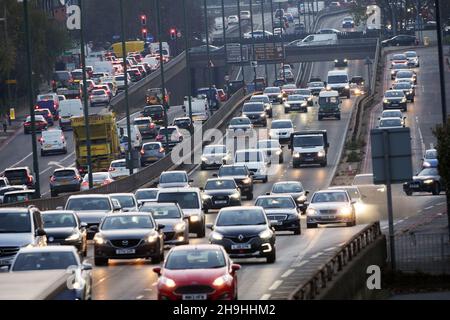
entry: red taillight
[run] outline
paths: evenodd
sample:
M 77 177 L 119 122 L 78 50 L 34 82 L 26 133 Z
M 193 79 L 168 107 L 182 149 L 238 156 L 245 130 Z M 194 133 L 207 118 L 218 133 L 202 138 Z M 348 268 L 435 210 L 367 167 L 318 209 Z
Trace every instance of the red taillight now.
M 35 110 L 38 110 L 40 108 L 37 104 L 35 107 Z
M 53 175 L 52 177 L 51 175 L 50 182 L 54 182 L 56 179 Z
M 144 149 L 141 149 L 140 152 L 141 155 L 144 155 L 145 153 Z
M 153 123 L 151 123 L 149 127 L 151 128 L 149 129 L 154 129 L 155 128 L 155 124 Z
M 66 137 L 62 136 L 61 137 L 62 142 L 65 142 L 65 138 Z
M 162 140 L 162 135 L 158 135 L 156 138 L 157 142 L 158 141 Z
M 160 148 L 159 152 L 162 153 L 166 152 L 165 151 L 165 149 L 164 148 Z
M 85 187 L 89 187 L 89 182 L 85 181 L 83 183 L 82 181 L 82 186 Z
M 32 183 L 33 179 L 31 176 L 27 176 L 27 181 L 30 183 Z
M 38 139 L 38 140 L 42 145 L 45 141 L 45 139 L 41 137 L 41 138 Z

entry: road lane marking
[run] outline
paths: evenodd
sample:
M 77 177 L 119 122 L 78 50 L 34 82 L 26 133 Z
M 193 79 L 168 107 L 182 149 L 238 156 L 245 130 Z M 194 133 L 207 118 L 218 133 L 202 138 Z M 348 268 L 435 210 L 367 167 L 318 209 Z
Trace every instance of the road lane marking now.
M 315 259 L 322 255 L 323 253 L 324 252 L 319 252 L 315 254 L 310 257 L 311 259 Z
M 336 247 L 331 247 L 326 249 L 323 251 L 327 251 L 325 252 L 331 251 L 336 249 Z
M 446 204 L 446 202 L 440 202 L 435 205 L 438 206 Z
M 291 267 L 296 268 L 298 268 L 308 263 L 309 263 L 309 259 L 307 260 L 305 260 L 299 263 L 292 264 Z
M 44 170 L 39 173 L 41 175 L 46 172 L 52 169 L 52 167 L 48 167 L 48 168 Z
M 101 283 L 106 280 L 106 277 L 101 278 L 98 282 L 99 283 Z
M 285 278 L 292 274 L 295 270 L 296 269 L 290 269 L 286 271 L 281 277 L 281 278 Z
M 275 290 L 281 285 L 283 281 L 281 280 L 276 280 L 269 289 L 271 291 Z
M 425 206 L 424 210 L 428 210 L 433 208 L 434 206 L 433 204 L 432 206 L 426 207 Z
M 33 153 L 29 153 L 29 154 L 19 161 L 14 164 L 8 167 L 12 167 L 12 168 L 16 167 L 16 166 L 24 161 L 31 156 L 32 156 Z
M 263 294 L 259 300 L 268 300 L 269 299 L 271 295 L 269 294 L 264 294 L 264 296 Z
M 140 295 L 136 297 L 137 300 L 141 300 L 144 296 L 142 295 Z

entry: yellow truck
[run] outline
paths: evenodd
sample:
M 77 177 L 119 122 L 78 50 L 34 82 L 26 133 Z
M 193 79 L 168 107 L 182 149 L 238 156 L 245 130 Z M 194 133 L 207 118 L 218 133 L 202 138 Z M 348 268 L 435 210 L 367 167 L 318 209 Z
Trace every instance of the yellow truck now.
M 92 168 L 92 172 L 108 171 L 111 161 L 112 161 L 120 158 L 120 145 L 115 115 L 109 111 L 108 113 L 89 116 L 89 123 L 91 147 Z M 79 169 L 80 173 L 87 173 L 87 148 L 86 141 L 85 120 L 83 116 L 71 118 L 71 123 L 73 130 L 76 158 L 76 167 Z
M 125 43 L 127 55 L 131 52 L 140 52 L 144 51 L 144 47 L 145 45 L 144 41 L 128 41 Z M 122 42 L 117 42 L 112 45 L 112 49 L 117 58 L 122 58 L 123 56 L 122 46 Z

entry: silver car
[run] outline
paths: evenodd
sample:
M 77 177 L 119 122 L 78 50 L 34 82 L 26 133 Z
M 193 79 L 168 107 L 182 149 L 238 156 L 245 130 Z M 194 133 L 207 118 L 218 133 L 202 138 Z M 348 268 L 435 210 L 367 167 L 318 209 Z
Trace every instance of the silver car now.
M 120 203 L 123 212 L 134 212 L 138 211 L 138 203 L 136 198 L 134 194 L 132 193 L 113 193 L 115 194 L 110 194 L 111 199 L 115 199 Z
M 182 188 L 186 187 L 186 188 L 190 186 L 189 183 L 193 181 L 191 180 L 190 180 L 186 171 L 167 171 L 161 173 L 159 180 L 158 188 Z
M 232 159 L 230 150 L 229 152 L 225 145 L 209 145 L 205 146 L 201 159 L 201 169 L 204 170 L 210 167 L 219 167 L 226 164 L 230 163 Z

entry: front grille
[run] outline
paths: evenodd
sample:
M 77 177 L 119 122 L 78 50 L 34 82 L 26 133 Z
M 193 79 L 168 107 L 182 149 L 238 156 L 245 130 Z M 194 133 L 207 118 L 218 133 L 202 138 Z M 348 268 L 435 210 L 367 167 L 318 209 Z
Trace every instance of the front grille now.
M 0 247 L 0 257 L 9 257 L 13 256 L 18 252 L 20 248 L 18 247 Z
M 244 243 L 248 242 L 252 239 L 255 237 L 250 236 L 252 237 L 242 237 L 242 240 L 239 239 L 238 236 L 233 237 L 227 236 L 225 237 L 223 238 L 225 238 L 232 241 L 232 242 L 237 243 Z
M 255 173 L 259 170 L 257 169 L 249 169 L 249 171 L 251 171 Z
M 173 240 L 174 236 L 175 236 L 175 232 L 164 232 L 164 240 L 170 241 L 168 240 Z
M 270 221 L 271 220 L 283 221 L 287 219 L 287 215 L 267 215 L 267 217 L 268 217 Z
M 337 214 L 337 210 L 335 209 L 323 209 L 325 210 L 320 210 L 320 213 L 323 214 Z
M 123 248 L 135 247 L 136 246 L 141 242 L 141 239 L 124 239 L 122 240 L 112 240 L 110 241 L 113 246 Z
M 175 290 L 175 294 L 210 294 L 214 292 L 215 291 L 212 287 L 205 285 L 186 285 L 188 286 L 183 286 L 179 287 Z
M 317 153 L 305 153 L 301 155 L 304 157 L 309 158 L 313 158 L 317 156 Z

